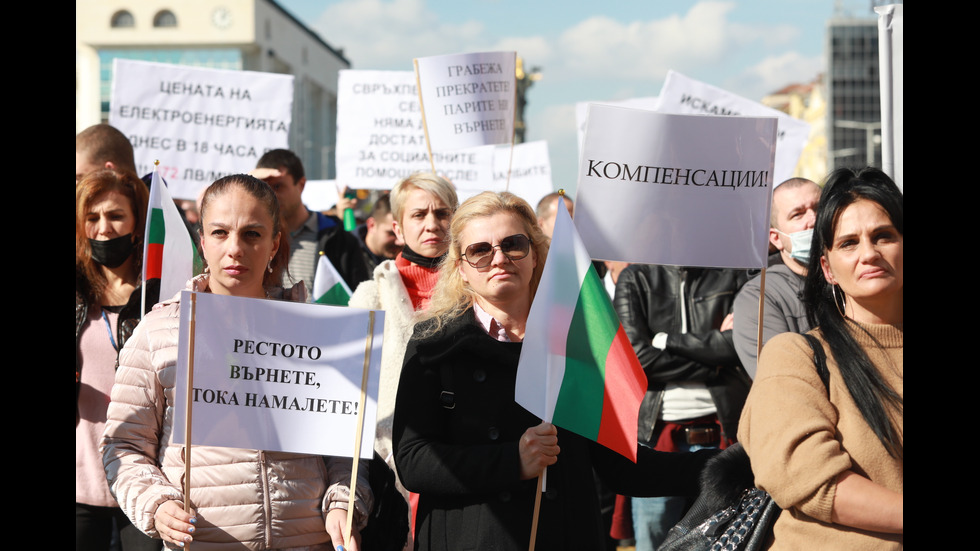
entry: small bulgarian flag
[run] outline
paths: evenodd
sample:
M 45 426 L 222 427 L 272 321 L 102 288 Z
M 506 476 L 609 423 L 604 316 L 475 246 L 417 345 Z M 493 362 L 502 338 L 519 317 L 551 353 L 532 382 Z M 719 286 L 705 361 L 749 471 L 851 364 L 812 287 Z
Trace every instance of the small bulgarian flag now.
M 562 201 L 558 201 L 554 235 L 526 326 L 515 391 L 515 401 L 542 419 L 595 441 L 635 461 L 637 457 L 637 421 L 639 407 L 647 388 L 646 377 L 601 281 Z
M 185 288 L 187 281 L 203 270 L 203 264 L 182 217 L 164 182 L 160 178 L 154 166 L 147 212 L 143 261 L 143 280 L 160 279 L 160 300 L 166 300 Z
M 341 306 L 347 306 L 352 293 L 349 287 L 323 252 L 321 250 L 314 277 L 313 295 L 314 303 Z

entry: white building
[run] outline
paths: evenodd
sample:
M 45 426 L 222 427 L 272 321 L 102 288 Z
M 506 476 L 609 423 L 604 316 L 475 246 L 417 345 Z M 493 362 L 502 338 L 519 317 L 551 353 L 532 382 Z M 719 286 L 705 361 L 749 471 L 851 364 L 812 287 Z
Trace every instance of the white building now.
M 301 156 L 309 179 L 333 178 L 338 71 L 351 68 L 342 51 L 335 49 L 272 0 L 76 0 L 76 133 L 93 124 L 108 121 L 113 58 L 121 58 L 205 67 L 269 72 L 295 75 L 292 122 L 289 139 L 290 148 Z

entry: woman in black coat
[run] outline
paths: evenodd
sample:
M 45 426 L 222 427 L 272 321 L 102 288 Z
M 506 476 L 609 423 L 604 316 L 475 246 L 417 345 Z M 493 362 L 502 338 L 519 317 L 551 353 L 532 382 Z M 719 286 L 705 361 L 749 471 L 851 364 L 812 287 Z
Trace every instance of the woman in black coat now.
M 395 463 L 404 486 L 420 495 L 415 527 L 416 550 L 528 549 L 538 476 L 548 469 L 536 535 L 536 549 L 600 549 L 604 540 L 592 468 L 612 490 L 629 495 L 696 495 L 697 476 L 710 453 L 668 454 L 642 449 L 637 464 L 595 443 L 539 419 L 514 402 L 515 380 L 526 321 L 547 253 L 548 240 L 539 229 L 533 210 L 525 201 L 509 193 L 484 192 L 461 205 L 450 227 L 450 247 L 425 321 L 419 324 L 408 347 L 399 385 L 394 416 Z

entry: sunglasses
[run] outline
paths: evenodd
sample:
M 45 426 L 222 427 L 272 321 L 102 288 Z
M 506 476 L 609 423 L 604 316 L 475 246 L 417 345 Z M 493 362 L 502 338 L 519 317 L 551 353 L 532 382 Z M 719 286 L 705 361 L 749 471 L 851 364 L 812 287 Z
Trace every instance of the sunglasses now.
M 462 257 L 474 268 L 483 268 L 490 265 L 494 256 L 494 250 L 499 248 L 504 255 L 511 261 L 517 261 L 526 257 L 530 250 L 531 243 L 528 237 L 522 234 L 517 234 L 503 238 L 498 246 L 494 246 L 486 242 L 482 242 L 471 244 L 466 248 Z

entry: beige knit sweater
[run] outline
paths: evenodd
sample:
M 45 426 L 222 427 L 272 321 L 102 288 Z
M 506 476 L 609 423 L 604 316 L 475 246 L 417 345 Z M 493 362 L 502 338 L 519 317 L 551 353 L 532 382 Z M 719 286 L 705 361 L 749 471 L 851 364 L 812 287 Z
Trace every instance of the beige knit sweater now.
M 786 333 L 775 337 L 763 348 L 757 375 L 742 413 L 738 437 L 750 457 L 757 485 L 770 493 L 783 511 L 776 523 L 771 549 L 837 549 L 860 550 L 903 549 L 903 536 L 859 530 L 831 523 L 831 515 L 838 475 L 849 469 L 889 489 L 903 492 L 903 461 L 890 456 L 864 420 L 842 381 L 839 369 L 825 345 L 830 376 L 829 393 L 817 374 L 811 349 L 802 335 Z M 867 334 L 857 329 L 852 332 L 885 380 L 900 396 L 904 396 L 903 379 L 903 329 L 888 325 L 862 325 L 885 349 L 878 348 Z M 894 413 L 895 425 L 902 431 L 902 413 Z M 816 329 L 813 334 L 823 341 L 820 331 Z

